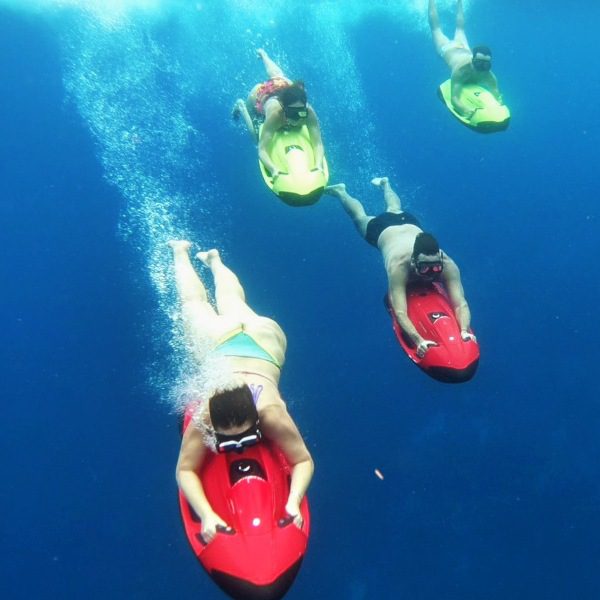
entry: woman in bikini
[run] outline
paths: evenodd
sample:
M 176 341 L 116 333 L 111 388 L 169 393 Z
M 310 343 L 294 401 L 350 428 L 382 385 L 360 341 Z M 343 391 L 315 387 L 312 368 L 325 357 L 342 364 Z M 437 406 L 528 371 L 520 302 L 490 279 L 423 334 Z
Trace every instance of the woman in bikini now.
M 200 404 L 183 436 L 176 472 L 177 483 L 202 522 L 202 532 L 207 541 L 214 539 L 218 526 L 228 528 L 227 524 L 210 506 L 196 472 L 208 452 L 243 451 L 244 447 L 258 443 L 264 436 L 279 446 L 291 466 L 291 485 L 286 510 L 294 519 L 295 526 L 302 527 L 300 504 L 313 475 L 313 461 L 297 427 L 287 411 L 278 389 L 281 368 L 285 360 L 286 337 L 279 325 L 271 319 L 257 315 L 246 303 L 244 291 L 236 275 L 224 265 L 217 250 L 198 253 L 197 257 L 211 270 L 215 283 L 216 311 L 209 302 L 205 288 L 189 258 L 190 241 L 171 241 L 170 245 L 173 251 L 176 283 L 181 303 L 185 331 L 192 347 L 200 348 L 210 346 L 216 354 L 227 358 L 231 371 L 230 381 L 213 392 L 208 399 Z
M 256 52 L 264 65 L 269 79 L 253 87 L 246 101 L 238 99 L 234 105 L 233 116 L 236 120 L 241 116 L 254 141 L 258 143 L 258 152 L 260 160 L 272 175 L 273 182 L 281 173 L 271 160 L 268 151 L 274 134 L 283 128 L 307 127 L 315 153 L 316 168 L 323 169 L 324 152 L 320 129 L 316 113 L 307 100 L 304 84 L 300 81 L 293 82 L 285 76 L 282 70 L 268 55 L 265 50 L 260 49 Z M 262 132 L 259 138 L 257 123 L 263 122 Z

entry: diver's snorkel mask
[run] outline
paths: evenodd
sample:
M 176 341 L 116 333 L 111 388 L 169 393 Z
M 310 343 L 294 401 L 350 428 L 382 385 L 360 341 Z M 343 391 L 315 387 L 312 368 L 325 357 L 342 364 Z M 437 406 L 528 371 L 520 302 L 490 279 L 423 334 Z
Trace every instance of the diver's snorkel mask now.
M 439 279 L 443 271 L 443 253 L 440 251 L 439 259 L 434 261 L 418 261 L 413 255 L 412 261 L 413 269 L 419 278 L 429 281 L 434 281 Z
M 284 111 L 285 117 L 290 120 L 295 121 L 306 118 L 308 116 L 307 105 L 301 106 L 285 106 Z
M 216 448 L 219 453 L 227 453 L 235 451 L 237 453 L 242 453 L 245 448 L 253 446 L 259 443 L 262 438 L 262 433 L 259 426 L 259 422 L 257 420 L 256 423 L 244 431 L 238 434 L 229 435 L 215 432 L 216 438 Z
M 491 56 L 482 54 L 481 52 L 476 52 L 473 57 L 472 62 L 473 68 L 477 71 L 482 72 L 486 72 L 491 70 Z

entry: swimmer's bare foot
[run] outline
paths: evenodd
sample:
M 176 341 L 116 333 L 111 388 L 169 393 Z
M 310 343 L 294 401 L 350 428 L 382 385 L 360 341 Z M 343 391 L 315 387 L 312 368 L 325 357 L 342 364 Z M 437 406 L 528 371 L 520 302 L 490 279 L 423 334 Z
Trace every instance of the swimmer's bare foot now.
M 186 240 L 171 240 L 167 243 L 170 246 L 174 253 L 182 252 L 187 254 L 191 246 L 191 242 Z
M 342 183 L 326 186 L 323 193 L 340 197 L 342 194 L 346 193 L 346 184 Z
M 382 187 L 388 184 L 389 180 L 387 177 L 376 177 L 371 180 L 371 182 L 374 186 L 381 187 Z
M 261 60 L 265 60 L 265 58 L 267 55 L 266 51 L 264 49 L 260 48 L 258 48 L 256 52 L 257 53 L 257 57 L 261 59 Z
M 220 261 L 220 256 L 218 250 L 214 249 L 204 252 L 198 252 L 195 257 L 202 261 L 207 267 L 211 267 L 214 261 Z

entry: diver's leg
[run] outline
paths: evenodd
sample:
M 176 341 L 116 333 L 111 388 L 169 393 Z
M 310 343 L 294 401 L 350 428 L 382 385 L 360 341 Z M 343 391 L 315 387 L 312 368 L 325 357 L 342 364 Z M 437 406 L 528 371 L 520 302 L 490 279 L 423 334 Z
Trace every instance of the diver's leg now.
M 341 183 L 326 187 L 324 191 L 327 194 L 335 196 L 340 200 L 344 209 L 352 219 L 357 230 L 358 230 L 362 237 L 365 237 L 368 223 L 373 217 L 366 214 L 363 206 L 360 201 L 352 197 L 347 193 L 345 184 Z
M 185 240 L 173 240 L 168 243 L 173 252 L 175 275 L 178 294 L 183 307 L 186 307 L 193 303 L 197 303 L 201 310 L 208 310 L 215 314 L 208 301 L 206 290 L 201 280 L 192 265 L 189 256 L 190 242 Z
M 197 256 L 204 264 L 210 268 L 214 278 L 215 286 L 215 298 L 219 315 L 233 316 L 241 322 L 257 315 L 246 303 L 244 291 L 237 276 L 227 267 L 223 263 L 217 250 L 213 249 L 206 252 L 199 252 Z
M 466 48 L 470 48 L 466 37 L 465 30 L 465 21 L 462 0 L 457 0 L 456 27 L 454 37 L 454 41 L 458 44 Z
M 248 96 L 245 103 L 246 108 L 249 114 L 256 114 L 257 95 L 263 84 L 259 83 L 253 87 Z
M 175 278 L 182 309 L 184 329 L 192 342 L 200 346 L 216 338 L 221 334 L 222 324 L 216 312 L 209 303 L 205 287 L 190 261 L 189 254 L 190 242 L 182 240 L 172 240 L 169 244 L 173 251 Z
M 233 271 L 224 265 L 217 250 L 197 253 L 197 257 L 201 260 L 211 269 L 215 283 L 215 293 L 218 311 L 221 318 L 226 318 L 244 326 L 244 331 L 254 339 L 259 345 L 276 358 L 279 364 L 283 364 L 285 357 L 286 343 L 286 337 L 278 323 L 269 318 L 257 315 L 246 303 L 244 290 L 238 278 Z
M 254 142 L 257 143 L 258 141 L 258 137 L 254 122 L 252 118 L 248 109 L 247 102 L 241 99 L 238 99 L 235 104 L 232 113 L 232 117 L 236 120 L 241 116 L 246 127 L 248 131 L 252 137 Z
M 267 74 L 270 79 L 278 77 L 284 78 L 285 76 L 281 68 L 270 58 L 265 50 L 261 48 L 257 49 L 257 54 L 262 61 L 266 70 Z
M 374 178 L 371 183 L 376 186 L 382 188 L 386 205 L 386 212 L 397 213 L 402 212 L 401 201 L 399 197 L 392 188 L 387 177 L 381 177 L 377 178 Z
M 438 54 L 443 55 L 442 49 L 450 42 L 449 38 L 442 32 L 436 5 L 434 0 L 429 0 L 429 4 L 428 15 L 432 38 Z

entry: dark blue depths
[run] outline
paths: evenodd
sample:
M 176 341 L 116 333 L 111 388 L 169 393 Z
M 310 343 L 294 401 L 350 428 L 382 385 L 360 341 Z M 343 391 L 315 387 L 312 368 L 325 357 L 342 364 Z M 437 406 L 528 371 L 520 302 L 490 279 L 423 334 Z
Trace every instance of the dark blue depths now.
M 216 178 L 228 204 L 207 207 L 223 224 L 221 245 L 257 309 L 278 317 L 289 337 L 289 354 L 281 387 L 314 455 L 317 471 L 310 492 L 314 524 L 309 553 L 288 598 L 529 599 L 597 598 L 599 504 L 597 344 L 598 264 L 597 160 L 600 84 L 593 76 L 593 44 L 600 8 L 565 12 L 563 5 L 508 2 L 498 6 L 478 2 L 467 15 L 471 42 L 488 42 L 495 52 L 495 69 L 514 118 L 507 133 L 481 137 L 459 126 L 446 113 L 433 92 L 445 74 L 427 35 L 381 13 L 370 13 L 347 29 L 366 96 L 365 116 L 374 127 L 371 143 L 393 168 L 398 189 L 407 192 L 408 203 L 460 265 L 483 355 L 477 378 L 464 386 L 445 386 L 425 378 L 400 353 L 381 303 L 386 281 L 378 254 L 360 240 L 336 202 L 326 198 L 313 208 L 295 211 L 276 203 L 259 182 L 252 148 L 227 120 L 229 106 L 211 106 L 215 117 L 208 139 L 215 150 L 206 177 Z M 149 381 L 169 349 L 157 331 L 156 300 L 135 242 L 117 234 L 125 199 L 105 179 L 90 132 L 63 90 L 60 45 L 52 29 L 37 19 L 4 10 L 0 12 L 1 198 L 2 246 L 1 447 L 3 484 L 0 488 L 3 552 L 0 592 L 5 598 L 220 598 L 188 549 L 178 519 L 173 471 L 178 449 L 177 421 Z M 284 42 L 291 64 L 307 43 L 320 43 L 301 27 Z M 345 181 L 374 210 L 380 198 L 350 172 Z M 321 78 L 336 76 L 317 70 L 303 75 L 317 98 Z M 329 101 L 344 110 L 343 77 L 337 98 L 319 98 L 324 114 Z M 324 129 L 325 143 L 348 133 Z M 376 466 L 386 475 L 382 482 L 372 474 Z

